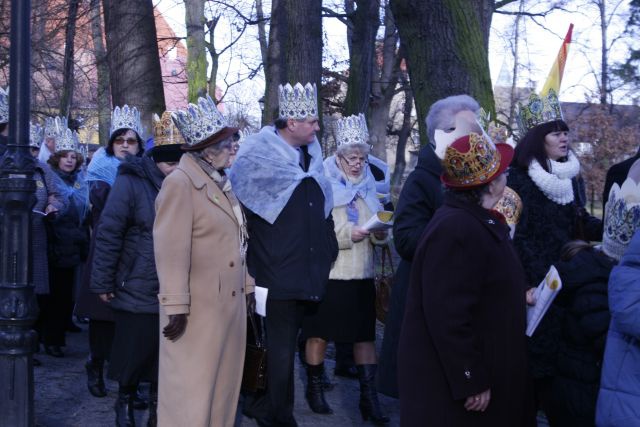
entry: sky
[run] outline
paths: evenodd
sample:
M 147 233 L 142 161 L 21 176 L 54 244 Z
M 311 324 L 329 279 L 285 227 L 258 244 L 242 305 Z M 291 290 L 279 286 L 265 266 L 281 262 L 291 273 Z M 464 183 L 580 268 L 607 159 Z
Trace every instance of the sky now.
M 592 0 L 577 0 L 567 2 L 566 11 L 556 11 L 544 17 L 536 17 L 536 23 L 527 18 L 521 28 L 524 37 L 519 47 L 519 86 L 530 86 L 535 83 L 536 89 L 540 89 L 553 63 L 570 23 L 574 23 L 573 40 L 566 66 L 560 94 L 561 101 L 583 102 L 594 94 L 597 83 L 594 72 L 600 62 L 600 31 L 597 21 L 598 12 L 591 4 Z M 513 64 L 512 48 L 514 16 L 494 12 L 489 50 L 490 67 L 492 79 L 495 83 L 503 65 L 512 70 Z M 323 24 L 325 31 L 325 50 L 332 53 L 325 56 L 325 66 L 330 66 L 336 61 L 340 64 L 346 64 L 348 57 L 346 46 L 346 27 L 336 19 L 325 19 Z M 230 75 L 229 81 L 247 69 L 246 63 L 253 63 L 241 49 L 249 49 L 255 57 L 257 45 L 254 25 L 246 35 L 253 38 L 250 46 L 238 47 L 221 58 L 221 72 Z M 156 0 L 157 7 L 164 15 L 168 22 L 179 36 L 185 34 L 184 19 L 184 8 L 181 0 Z M 626 18 L 628 0 L 610 0 L 609 5 L 617 7 L 608 28 L 609 37 L 613 38 L 623 27 Z M 610 57 L 614 60 L 622 60 L 626 49 L 623 40 L 615 43 Z M 246 85 L 252 94 L 261 91 L 264 83 L 262 77 L 258 77 L 254 83 Z M 544 9 L 540 2 L 527 2 L 539 4 L 531 7 L 527 12 L 538 13 Z M 518 2 L 514 2 L 509 10 L 517 10 Z M 629 103 L 628 99 L 619 102 Z

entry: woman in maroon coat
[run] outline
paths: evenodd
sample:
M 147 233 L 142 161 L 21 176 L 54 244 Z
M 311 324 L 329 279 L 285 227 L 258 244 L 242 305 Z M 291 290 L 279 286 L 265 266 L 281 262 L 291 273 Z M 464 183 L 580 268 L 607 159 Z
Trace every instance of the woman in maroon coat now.
M 488 138 L 472 133 L 453 142 L 446 150 L 441 179 L 446 188 L 444 204 L 435 214 L 424 233 L 415 255 L 398 355 L 401 426 L 506 426 L 536 425 L 528 398 L 525 333 L 526 313 L 524 273 L 509 236 L 509 229 L 501 215 L 492 209 L 503 193 L 506 182 L 506 170 L 513 156 L 513 149 L 505 144 L 494 145 Z

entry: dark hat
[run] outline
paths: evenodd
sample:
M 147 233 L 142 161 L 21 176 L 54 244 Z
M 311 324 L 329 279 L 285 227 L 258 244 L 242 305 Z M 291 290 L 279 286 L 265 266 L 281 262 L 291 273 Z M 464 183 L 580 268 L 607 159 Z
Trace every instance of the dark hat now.
M 182 144 L 166 144 L 162 145 L 155 146 L 150 150 L 148 155 L 157 163 L 160 162 L 175 162 L 179 161 L 184 151 L 181 148 Z

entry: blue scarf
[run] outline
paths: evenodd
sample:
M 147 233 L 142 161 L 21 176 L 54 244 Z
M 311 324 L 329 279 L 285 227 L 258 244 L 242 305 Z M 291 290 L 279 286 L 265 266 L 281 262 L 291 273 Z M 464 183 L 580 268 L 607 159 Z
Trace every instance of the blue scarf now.
M 286 143 L 276 132 L 274 126 L 266 126 L 259 133 L 249 136 L 241 145 L 230 173 L 230 179 L 234 193 L 242 204 L 268 222 L 273 224 L 289 200 L 293 192 L 303 179 L 310 177 L 316 181 L 323 192 L 325 200 L 325 217 L 329 217 L 333 204 L 331 185 L 324 175 L 321 147 L 317 140 L 307 146 L 311 160 L 308 172 L 303 171 L 299 164 L 300 155 L 298 150 Z
M 87 168 L 87 174 L 86 179 L 88 182 L 93 181 L 104 181 L 112 187 L 117 175 L 118 167 L 120 164 L 120 160 L 116 157 L 107 153 L 104 147 L 100 147 L 94 154 Z
M 75 209 L 79 222 L 78 226 L 82 224 L 89 210 L 89 197 L 88 184 L 81 171 L 75 171 L 71 173 L 64 172 L 56 168 L 52 168 L 55 173 L 53 174 L 56 186 L 62 197 L 65 201 L 66 209 Z

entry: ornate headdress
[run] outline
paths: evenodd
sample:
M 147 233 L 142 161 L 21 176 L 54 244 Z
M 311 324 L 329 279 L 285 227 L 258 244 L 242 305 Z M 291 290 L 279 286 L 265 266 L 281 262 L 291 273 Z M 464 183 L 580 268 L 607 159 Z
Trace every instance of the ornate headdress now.
M 514 190 L 507 186 L 505 187 L 503 195 L 494 208 L 494 209 L 502 214 L 505 218 L 508 225 L 517 225 L 519 221 L 523 206 L 521 198 Z
M 460 188 L 470 188 L 489 183 L 503 171 L 507 168 L 513 156 L 513 149 L 507 144 L 494 144 L 487 136 L 474 133 L 461 137 L 447 147 L 443 163 L 444 172 L 440 178 L 447 187 Z
M 157 146 L 175 144 L 182 144 L 185 142 L 180 132 L 176 127 L 172 119 L 172 113 L 169 111 L 165 111 L 160 118 L 157 114 L 153 114 L 154 132 L 154 145 Z
M 620 260 L 631 240 L 636 230 L 640 229 L 640 183 L 636 183 L 632 178 L 627 178 L 623 183 L 621 187 L 617 184 L 613 185 L 610 191 L 608 200 L 605 210 L 605 214 L 603 240 L 603 249 L 606 254 L 613 258 Z
M 60 133 L 56 137 L 55 150 L 55 154 L 63 151 L 78 151 L 78 144 L 79 144 L 77 132 L 71 130 L 67 128 Z
M 194 146 L 212 136 L 224 128 L 228 126 L 227 120 L 217 108 L 217 107 L 209 95 L 205 97 L 199 97 L 197 105 L 190 103 L 185 111 L 179 110 L 171 114 L 172 118 L 188 146 Z
M 285 85 L 279 85 L 279 118 L 284 119 L 305 119 L 310 116 L 313 117 L 318 117 L 317 102 L 317 88 L 315 84 L 308 83 L 304 86 L 298 82 L 293 87 L 288 83 Z
M 30 123 L 30 133 L 29 146 L 33 148 L 39 149 L 42 143 L 44 136 L 44 128 L 38 124 Z
M 111 121 L 110 136 L 119 129 L 127 128 L 136 132 L 142 138 L 142 128 L 139 110 L 135 107 L 130 107 L 126 104 L 121 108 L 117 105 L 112 112 Z
M 517 114 L 519 134 L 523 136 L 531 129 L 536 126 L 546 123 L 558 120 L 563 120 L 563 116 L 557 94 L 554 89 L 549 89 L 546 96 L 541 96 L 535 93 L 530 94 L 528 101 L 525 105 L 518 103 L 518 110 Z
M 56 139 L 64 130 L 68 128 L 68 123 L 67 118 L 58 116 L 56 117 L 49 117 L 45 119 L 44 135 L 48 138 L 52 138 Z
M 0 124 L 9 122 L 9 87 L 6 91 L 0 86 Z
M 349 116 L 348 117 L 337 120 L 335 124 L 336 136 L 335 135 L 336 141 L 338 147 L 346 145 L 359 144 L 364 144 L 369 145 L 369 135 L 365 117 L 361 112 L 361 114 Z

